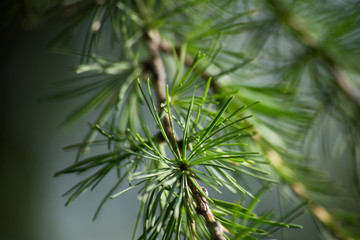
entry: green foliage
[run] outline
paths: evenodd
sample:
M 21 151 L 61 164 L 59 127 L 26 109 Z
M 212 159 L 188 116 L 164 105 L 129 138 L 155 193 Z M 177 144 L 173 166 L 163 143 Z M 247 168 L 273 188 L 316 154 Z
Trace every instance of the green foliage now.
M 219 225 L 224 239 L 256 239 L 272 234 L 281 227 L 299 227 L 288 223 L 306 206 L 317 220 L 338 239 L 355 239 L 359 237 L 359 148 L 360 130 L 358 121 L 360 102 L 359 63 L 359 4 L 354 1 L 240 1 L 184 0 L 84 1 L 75 4 L 79 10 L 68 26 L 49 46 L 55 51 L 81 57 L 75 72 L 81 76 L 71 82 L 67 89 L 49 97 L 56 100 L 85 94 L 90 98 L 66 118 L 65 124 L 71 123 L 97 108 L 100 113 L 81 144 L 75 145 L 79 150 L 76 162 L 55 175 L 92 172 L 67 192 L 69 196 L 67 205 L 86 189 L 94 189 L 111 170 L 118 171 L 118 180 L 105 197 L 95 215 L 108 199 L 117 197 L 135 188 L 139 189 L 140 208 L 134 234 L 140 239 L 210 239 Z M 283 216 L 277 216 L 268 212 L 259 217 L 253 212 L 263 192 L 275 182 L 279 181 L 288 185 L 303 204 L 296 206 Z M 340 177 L 329 165 L 337 159 L 342 159 L 349 167 L 349 179 L 339 183 L 351 186 L 347 192 L 335 187 Z M 207 195 L 207 188 L 219 193 L 227 189 L 246 198 L 248 204 L 226 202 Z M 107 153 L 86 157 L 86 151 L 99 143 L 108 145 Z M 199 209 L 202 200 L 212 212 L 217 222 L 213 226 L 208 219 L 210 212 Z M 257 193 L 246 184 L 248 179 L 254 179 L 263 187 Z M 76 50 L 76 39 L 83 37 L 82 47 Z M 122 183 L 127 180 L 130 187 L 124 188 Z M 152 128 L 149 115 L 155 124 Z

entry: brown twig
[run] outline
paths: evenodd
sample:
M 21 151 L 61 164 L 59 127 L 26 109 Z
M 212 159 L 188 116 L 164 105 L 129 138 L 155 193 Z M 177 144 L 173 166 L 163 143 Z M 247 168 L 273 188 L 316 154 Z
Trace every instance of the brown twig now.
M 159 49 L 161 40 L 159 33 L 155 30 L 151 30 L 148 34 L 148 39 L 147 44 L 150 51 L 151 59 L 151 67 L 156 79 L 155 84 L 155 90 L 158 100 L 158 104 L 160 115 L 163 109 L 161 105 L 166 102 L 166 91 L 165 93 L 166 85 L 166 72 L 164 64 L 161 58 Z M 171 128 L 169 116 L 166 113 L 163 123 L 165 132 L 171 142 L 173 149 L 175 149 L 176 143 L 175 144 L 176 139 L 173 138 Z
M 224 233 L 225 228 L 221 225 L 221 223 L 216 220 L 209 206 L 209 204 L 205 197 L 200 193 L 198 189 L 201 189 L 202 193 L 208 195 L 207 190 L 203 187 L 199 186 L 199 185 L 194 178 L 193 180 L 194 184 L 189 179 L 188 184 L 190 187 L 197 205 L 197 213 L 203 216 L 205 220 L 207 227 L 210 232 L 212 236 L 212 239 L 217 240 L 225 240 Z
M 155 30 L 148 31 L 147 40 L 147 44 L 150 52 L 152 69 L 156 79 L 156 85 L 155 90 L 158 98 L 159 112 L 163 111 L 162 106 L 166 101 L 166 82 L 167 78 L 164 64 L 160 54 L 160 49 L 162 45 L 161 38 L 159 32 Z M 203 215 L 207 227 L 209 231 L 212 235 L 212 239 L 217 240 L 225 240 L 225 237 L 223 236 L 223 232 L 224 227 L 217 221 L 216 221 L 214 216 L 207 201 L 198 190 L 199 186 L 195 179 L 191 179 L 194 181 L 188 181 L 189 188 L 190 188 L 194 199 L 196 204 L 197 213 Z M 169 115 L 165 114 L 163 121 L 164 129 L 166 134 L 169 139 L 172 146 L 174 150 L 178 147 L 176 142 L 179 142 L 178 137 L 173 133 L 171 128 Z M 193 238 L 196 240 L 195 234 L 196 232 L 195 222 L 192 219 L 191 228 L 193 234 Z M 189 57 L 187 61 L 190 61 Z

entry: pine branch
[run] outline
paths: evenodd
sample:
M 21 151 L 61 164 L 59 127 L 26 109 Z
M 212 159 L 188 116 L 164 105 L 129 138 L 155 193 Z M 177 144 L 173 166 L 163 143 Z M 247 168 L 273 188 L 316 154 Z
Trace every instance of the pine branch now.
M 147 103 L 156 121 L 158 127 L 161 128 L 160 133 L 153 137 L 148 131 L 144 140 L 140 135 L 136 135 L 136 138 L 130 134 L 126 140 L 137 148 L 139 145 L 144 147 L 141 152 L 135 152 L 131 147 L 128 151 L 138 157 L 142 157 L 162 162 L 169 163 L 172 169 L 166 169 L 164 172 L 175 170 L 177 173 L 173 175 L 160 176 L 156 171 L 160 171 L 154 163 L 149 171 L 140 172 L 133 172 L 139 180 L 144 178 L 148 181 L 156 181 L 160 184 L 167 180 L 167 187 L 172 186 L 170 191 L 163 185 L 161 189 L 167 191 L 168 196 L 174 196 L 166 201 L 167 211 L 162 212 L 157 219 L 150 214 L 146 216 L 148 220 L 156 220 L 158 224 L 156 229 L 145 225 L 144 236 L 150 233 L 153 239 L 157 234 L 161 234 L 160 229 L 167 224 L 163 238 L 166 239 L 171 235 L 174 221 L 179 221 L 177 225 L 177 235 L 181 230 L 182 219 L 181 215 L 183 206 L 191 206 L 187 209 L 187 222 L 190 227 L 190 231 L 185 231 L 194 239 L 200 238 L 202 234 L 208 236 L 207 230 L 211 233 L 211 238 L 222 240 L 226 239 L 224 232 L 228 233 L 227 229 L 223 227 L 222 223 L 231 230 L 237 230 L 238 227 L 244 230 L 243 236 L 246 229 L 251 233 L 262 233 L 261 229 L 248 228 L 243 221 L 242 226 L 237 226 L 236 222 L 228 223 L 225 218 L 217 216 L 219 221 L 214 218 L 213 210 L 215 214 L 219 209 L 219 205 L 213 203 L 212 199 L 207 197 L 207 190 L 198 184 L 197 179 L 198 179 L 216 190 L 218 188 L 211 182 L 216 180 L 211 174 L 208 176 L 209 180 L 204 179 L 196 173 L 194 168 L 182 168 L 182 164 L 181 160 L 187 156 L 180 156 L 185 153 L 189 144 L 188 138 L 184 137 L 182 141 L 174 131 L 173 120 L 169 105 L 172 104 L 169 98 L 167 87 L 167 74 L 161 54 L 165 52 L 173 55 L 173 50 L 171 46 L 162 39 L 158 31 L 154 29 L 146 31 L 146 26 L 156 26 L 156 24 L 143 24 L 147 21 L 139 21 L 140 17 L 136 12 L 132 12 L 130 7 L 124 5 L 120 2 L 118 6 L 125 14 L 129 13 L 131 19 L 135 21 L 140 27 L 138 31 L 142 33 L 141 35 L 134 34 L 134 36 L 146 36 L 141 40 L 145 40 L 145 44 L 149 51 L 150 59 L 143 64 L 144 68 L 141 68 L 141 73 L 148 69 L 154 76 L 154 89 L 158 103 L 151 98 L 151 104 Z M 211 149 L 218 143 L 225 143 L 231 138 L 238 137 L 240 132 L 230 135 L 225 131 L 225 135 L 221 138 L 215 138 L 216 134 L 223 130 L 227 127 L 239 122 L 241 120 L 237 120 L 230 124 L 226 125 L 227 118 L 229 112 L 224 113 L 231 101 L 227 101 L 211 123 L 206 129 L 206 131 L 201 131 L 197 134 L 203 137 L 199 143 L 190 160 L 192 165 L 186 166 L 210 166 L 230 181 L 223 181 L 228 182 L 240 191 L 252 197 L 254 196 L 238 184 L 229 174 L 222 171 L 223 168 L 229 171 L 242 171 L 241 165 L 236 162 L 229 164 L 228 159 L 228 153 L 212 152 L 206 157 L 198 155 L 201 152 L 205 152 L 206 149 Z M 226 88 L 213 78 L 213 82 L 209 80 L 203 98 L 193 96 L 191 101 L 186 100 L 181 104 L 189 103 L 186 125 L 183 127 L 181 122 L 182 118 L 176 119 L 180 127 L 185 129 L 183 136 L 192 131 L 187 130 L 192 120 L 192 105 L 198 104 L 199 108 L 197 114 L 194 124 L 196 131 L 198 126 L 198 117 L 200 116 L 201 108 L 205 101 L 208 89 L 210 83 L 213 93 L 226 94 Z M 184 64 L 190 68 L 187 74 L 183 78 L 185 83 L 187 79 L 190 79 L 189 84 L 185 90 L 191 89 L 200 74 L 205 80 L 212 76 L 211 71 L 205 69 L 204 65 L 196 65 L 197 61 L 197 57 L 193 58 L 189 55 L 185 55 Z M 175 159 L 168 159 L 162 152 L 157 149 L 159 143 L 163 144 L 165 141 L 175 156 Z M 73 167 L 70 172 L 83 171 L 98 165 L 97 157 L 94 161 L 89 160 L 91 164 L 86 165 L 86 169 L 82 164 L 86 164 L 87 161 Z M 98 129 L 105 137 L 109 138 L 109 142 L 120 140 L 113 133 L 112 127 L 109 134 L 99 127 Z M 98 174 L 84 181 L 85 187 L 82 185 L 78 188 L 82 190 L 91 185 L 93 181 L 97 180 Z M 112 163 L 112 159 L 105 159 L 113 165 L 106 166 L 102 172 L 107 171 L 118 166 Z M 152 208 L 156 209 L 156 205 L 159 201 L 152 202 L 152 196 L 146 204 Z M 274 224 L 274 222 L 262 220 L 263 219 L 251 218 L 259 223 L 265 223 Z M 176 181 L 184 185 L 180 188 L 180 193 L 176 193 L 174 189 L 177 189 Z M 177 113 L 174 116 L 184 117 L 177 112 L 177 106 L 175 101 L 172 109 Z M 118 196 L 136 186 L 134 185 L 112 196 Z M 204 221 L 198 222 L 198 226 L 194 225 L 199 215 L 203 217 Z M 233 217 L 238 217 L 236 211 L 239 206 L 228 208 L 234 210 Z M 166 219 L 167 213 L 173 211 L 172 219 Z M 134 73 L 137 76 L 129 75 L 128 79 L 131 81 L 140 75 Z M 144 19 L 147 20 L 146 13 L 140 13 L 143 6 L 139 7 L 140 15 L 145 15 Z M 189 78 L 194 69 L 196 78 Z M 213 48 L 209 48 L 209 52 L 213 53 L 216 45 L 215 43 Z M 157 195 L 156 200 L 163 196 L 161 192 Z M 233 154 L 235 159 L 243 153 Z M 290 227 L 284 224 L 276 223 L 279 226 Z M 175 47 L 175 51 L 179 54 L 180 48 Z M 150 85 L 148 85 L 148 92 L 151 96 L 151 92 Z M 205 114 L 214 114 L 209 112 L 204 109 Z M 231 71 L 224 71 L 221 74 L 227 74 Z M 156 193 L 150 190 L 143 196 L 147 196 L 149 192 Z M 122 98 L 124 94 L 118 94 L 116 91 L 115 96 L 121 95 Z M 141 90 L 144 98 L 146 98 L 146 94 Z M 132 107 L 126 110 L 130 111 L 136 108 Z M 131 121 L 137 117 L 125 119 Z M 240 157 L 239 162 L 246 161 Z M 121 183 L 119 181 L 112 191 Z M 229 68 L 232 69 L 237 69 L 237 66 Z M 214 205 L 210 208 L 209 202 Z M 183 200 L 188 203 L 183 205 Z M 220 209 L 225 206 L 220 204 Z M 220 163 L 215 159 L 221 159 Z M 259 179 L 265 179 L 260 176 L 258 176 Z M 225 213 L 231 214 L 231 210 Z M 132 175 L 129 179 L 134 180 Z M 150 178 L 155 175 L 159 177 Z M 227 202 L 225 208 L 229 207 Z M 127 29 L 123 27 L 123 32 Z M 147 127 L 144 126 L 145 133 Z M 181 193 L 186 190 L 186 194 Z M 121 114 L 120 109 L 117 113 Z M 205 141 L 206 148 L 203 146 Z M 253 174 L 248 175 L 257 177 Z M 134 164 L 137 170 L 137 164 Z M 78 190 L 74 196 L 77 196 Z M 117 25 L 114 29 L 118 29 Z M 184 107 L 179 104 L 182 109 Z M 221 124 L 225 124 L 224 128 Z M 121 179 L 125 179 L 124 175 Z M 174 211 L 174 203 L 176 207 Z M 127 156 L 124 156 L 121 161 Z M 232 117 L 235 113 L 230 115 Z M 144 121 L 141 122 L 146 125 Z M 219 78 L 220 74 L 216 77 Z M 159 110 L 156 110 L 157 106 Z M 185 175 L 186 181 L 184 179 Z
M 319 47 L 317 41 L 310 32 L 303 26 L 301 21 L 288 20 L 287 22 L 292 30 L 299 38 L 305 46 L 317 52 L 323 61 L 328 71 L 332 76 L 336 84 L 354 103 L 360 107 L 360 94 L 356 90 L 346 73 L 339 68 L 334 60 L 328 55 L 326 51 Z M 336 238 L 342 240 L 352 240 L 344 235 L 341 230 L 340 224 L 327 209 L 311 200 L 307 195 L 304 186 L 301 182 L 296 182 L 290 183 L 288 182 L 294 193 L 303 201 L 308 202 L 308 208 L 312 213 L 323 225 L 327 227 Z M 203 208 L 198 210 L 204 217 L 207 221 L 207 225 L 211 224 L 216 227 L 216 223 L 211 212 L 207 214 L 202 214 L 203 211 L 206 210 L 206 199 L 199 194 L 195 188 L 191 190 L 200 196 L 197 199 L 197 205 Z M 277 163 L 281 157 L 276 152 L 268 150 L 264 150 L 264 155 L 269 159 L 273 166 L 281 176 L 281 171 L 279 171 Z M 162 51 L 169 54 L 173 54 L 172 46 L 161 38 L 159 40 L 159 46 Z M 278 1 L 270 1 L 278 11 L 283 11 L 276 14 L 279 16 L 289 15 L 289 13 L 284 13 L 284 8 L 282 8 Z M 210 83 L 213 91 L 218 93 L 221 91 L 216 79 Z M 194 60 L 190 55 L 186 55 L 184 63 L 187 67 L 191 66 Z M 204 70 L 201 76 L 205 79 L 213 76 L 208 70 Z M 261 138 L 256 137 L 254 140 L 261 145 Z M 214 227 L 214 229 L 219 229 L 221 237 L 223 232 L 221 227 L 219 228 Z M 178 55 L 180 54 L 180 48 L 176 47 L 175 50 Z
M 290 11 L 284 3 L 280 0 L 271 0 L 268 1 L 274 10 L 275 15 L 277 16 L 284 25 L 288 27 L 293 34 L 301 43 L 304 46 L 313 52 L 315 52 L 322 61 L 325 67 L 332 77 L 335 83 L 350 100 L 360 108 L 360 93 L 357 89 L 348 75 L 338 65 L 335 58 L 329 54 L 327 50 L 321 46 L 318 39 L 316 38 L 314 33 L 309 30 L 302 19 L 298 16 Z
M 148 34 L 147 44 L 150 51 L 151 58 L 152 62 L 153 72 L 155 74 L 156 82 L 156 94 L 158 97 L 158 104 L 161 112 L 162 106 L 166 100 L 166 72 L 165 67 L 160 54 L 161 42 L 161 38 L 159 32 L 155 30 L 150 30 Z M 214 240 L 225 240 L 225 237 L 223 235 L 223 227 L 220 222 L 216 221 L 214 216 L 210 208 L 208 201 L 200 194 L 198 190 L 199 186 L 196 180 L 193 177 L 192 180 L 187 182 L 192 192 L 197 206 L 197 213 L 203 216 L 205 220 L 206 225 Z M 177 143 L 179 140 L 176 135 L 174 137 L 171 127 L 170 119 L 168 114 L 165 114 L 165 117 L 163 121 L 164 127 L 166 134 L 170 141 L 173 148 L 174 149 L 178 148 Z M 194 236 L 192 238 L 196 240 L 195 233 L 194 235 L 195 227 L 193 220 L 191 228 Z
M 282 0 L 269 0 L 268 2 L 271 6 L 275 15 L 292 33 L 301 44 L 312 52 L 314 52 L 320 60 L 325 69 L 327 70 L 336 85 L 347 97 L 351 101 L 358 107 L 360 107 L 360 93 L 354 85 L 352 81 L 345 71 L 341 68 L 335 58 L 328 53 L 328 50 L 323 47 L 313 32 L 311 32 L 300 17 L 291 11 Z M 342 229 L 341 224 L 326 208 L 317 203 L 313 202 L 311 198 L 308 195 L 304 185 L 302 182 L 291 182 L 287 181 L 287 182 L 297 196 L 304 201 L 308 202 L 308 208 L 313 215 L 325 226 L 333 236 L 340 240 L 352 240 Z M 284 162 L 278 154 L 272 150 L 268 150 L 264 149 L 264 154 L 269 159 L 273 166 L 282 177 L 281 170 L 284 167 L 282 163 Z M 262 141 L 259 137 L 257 140 Z
M 306 47 L 317 53 L 320 58 L 322 59 L 323 63 L 327 70 L 333 78 L 335 83 L 351 101 L 355 103 L 360 108 L 360 92 L 356 90 L 357 88 L 353 83 L 349 76 L 339 67 L 335 59 L 327 53 L 327 51 L 321 47 L 317 39 L 315 38 L 313 33 L 308 30 L 301 19 L 297 16 L 289 12 L 281 1 L 275 0 L 269 1 L 275 11 L 277 16 L 290 28 L 293 33 L 305 47 Z M 170 44 L 162 39 L 159 39 L 160 43 L 160 49 L 165 52 L 169 54 L 173 54 L 172 48 Z M 193 59 L 190 55 L 186 55 L 184 62 L 185 65 L 189 67 L 193 63 Z M 201 75 L 205 80 L 213 76 L 209 71 L 205 70 Z M 212 89 L 216 91 L 219 87 L 214 78 L 211 84 Z M 178 55 L 180 52 L 180 48 L 176 47 L 175 50 Z

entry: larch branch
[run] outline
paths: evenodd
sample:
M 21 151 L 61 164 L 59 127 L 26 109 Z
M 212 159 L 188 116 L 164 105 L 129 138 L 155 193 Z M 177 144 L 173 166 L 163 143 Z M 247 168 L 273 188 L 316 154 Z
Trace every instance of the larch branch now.
M 156 80 L 156 84 L 155 88 L 156 94 L 158 98 L 158 103 L 160 111 L 162 111 L 162 106 L 166 101 L 166 91 L 165 93 L 167 77 L 165 66 L 161 57 L 160 51 L 162 46 L 161 36 L 157 30 L 152 30 L 148 32 L 147 45 L 150 51 L 151 59 L 152 70 L 155 76 Z M 223 233 L 225 228 L 216 220 L 213 214 L 207 201 L 198 190 L 199 186 L 195 179 L 193 177 L 192 181 L 188 181 L 189 188 L 190 188 L 194 199 L 196 203 L 198 214 L 201 214 L 204 218 L 206 225 L 214 240 L 225 240 Z M 174 150 L 178 147 L 176 143 L 180 141 L 177 136 L 174 137 L 171 127 L 170 123 L 170 119 L 168 114 L 166 114 L 163 120 L 163 123 L 166 135 L 167 135 Z M 193 224 L 191 225 L 192 231 L 196 230 L 195 229 L 195 225 Z M 189 57 L 187 61 L 191 60 Z M 194 232 L 194 239 L 196 240 Z M 196 184 L 197 186 L 193 185 Z
M 270 5 L 272 6 L 277 17 L 281 20 L 284 25 L 288 27 L 293 34 L 299 41 L 302 45 L 316 53 L 317 55 L 322 61 L 326 69 L 332 77 L 335 83 L 348 98 L 355 104 L 360 108 L 360 94 L 359 89 L 355 86 L 353 82 L 348 75 L 344 70 L 340 68 L 334 57 L 329 55 L 327 50 L 323 48 L 313 32 L 308 29 L 303 20 L 298 16 L 290 11 L 281 0 L 269 0 Z
M 318 204 L 311 201 L 306 195 L 304 191 L 299 191 L 304 188 L 299 188 L 299 186 L 304 186 L 300 183 L 289 183 L 289 185 L 297 196 L 304 201 L 309 201 L 308 208 L 318 220 L 324 224 L 332 233 L 335 236 L 339 239 L 346 240 L 351 240 L 342 234 L 340 230 L 339 223 L 325 208 Z M 346 73 L 339 68 L 332 58 L 325 53 L 320 51 L 320 56 L 324 62 L 327 69 L 334 79 L 335 82 L 342 90 L 356 105 L 360 106 L 360 94 L 352 85 L 352 83 Z M 293 30 L 300 38 L 305 46 L 312 48 L 317 48 L 316 41 L 310 36 L 303 32 L 304 28 L 297 25 Z M 160 41 L 161 50 L 169 54 L 173 53 L 171 46 L 166 41 Z M 273 151 L 264 150 L 264 155 L 267 156 L 275 169 L 279 170 L 274 162 L 277 162 L 273 155 Z M 187 54 L 184 63 L 186 66 L 190 67 L 193 61 L 192 57 Z M 211 86 L 214 92 L 219 92 L 220 87 L 216 81 L 212 81 Z M 206 79 L 210 77 L 211 73 L 205 70 L 201 76 Z M 253 139 L 259 143 L 262 139 L 258 137 Z M 211 216 L 203 216 L 210 222 Z M 181 49 L 175 48 L 176 53 L 179 54 Z M 199 201 L 198 205 L 202 203 Z

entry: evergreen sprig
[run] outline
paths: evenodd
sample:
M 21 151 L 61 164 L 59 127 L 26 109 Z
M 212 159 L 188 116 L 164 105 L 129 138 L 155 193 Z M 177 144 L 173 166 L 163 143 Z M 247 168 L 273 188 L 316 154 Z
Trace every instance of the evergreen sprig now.
M 90 98 L 67 118 L 66 123 L 71 123 L 96 108 L 101 108 L 100 113 L 82 143 L 73 146 L 79 149 L 76 163 L 55 174 L 84 173 L 97 169 L 69 190 L 69 203 L 88 188 L 93 189 L 114 168 L 118 173 L 118 180 L 102 201 L 96 215 L 107 199 L 117 197 L 135 188 L 139 188 L 140 206 L 133 239 L 138 229 L 143 229 L 138 239 L 228 239 L 256 239 L 272 233 L 281 227 L 298 227 L 289 223 L 305 205 L 319 222 L 338 239 L 354 239 L 358 238 L 359 208 L 359 134 L 359 79 L 358 56 L 359 38 L 358 23 L 359 3 L 351 1 L 341 2 L 335 1 L 286 1 L 282 0 L 256 1 L 171 0 L 163 1 L 127 0 L 89 1 L 82 0 L 76 5 L 81 10 L 72 23 L 50 46 L 53 50 L 81 57 L 76 72 L 83 75 L 71 83 L 69 90 L 53 95 L 52 99 L 78 96 L 86 93 Z M 285 182 L 302 203 L 280 218 L 267 213 L 260 217 L 254 213 L 258 201 L 271 182 Z M 319 139 L 321 144 L 334 146 L 332 150 L 326 150 L 325 158 L 345 158 L 350 166 L 351 197 L 343 197 L 352 204 L 345 207 L 337 197 L 340 192 L 324 169 L 318 169 L 317 165 L 326 165 L 314 151 Z M 221 194 L 224 188 L 247 197 L 249 206 L 216 199 L 208 194 L 207 187 Z M 83 46 L 75 51 L 70 37 L 78 29 L 85 29 Z M 109 148 L 106 153 L 84 158 L 87 149 L 106 142 Z M 245 184 L 246 175 L 260 182 L 263 187 L 256 193 Z M 146 116 L 151 116 L 157 126 L 152 130 Z M 330 133 L 335 128 L 340 137 L 333 143 L 334 136 Z M 121 183 L 127 179 L 130 185 L 125 189 Z
M 264 229 L 235 224 L 223 217 L 227 216 L 245 218 L 260 225 L 264 224 L 285 227 L 297 227 L 296 225 L 286 224 L 265 219 L 257 216 L 248 209 L 239 205 L 214 199 L 208 196 L 208 190 L 196 182 L 200 181 L 205 185 L 219 192 L 221 187 L 226 186 L 235 192 L 243 193 L 256 200 L 253 194 L 240 185 L 231 173 L 236 171 L 244 173 L 260 180 L 274 182 L 274 179 L 264 177 L 270 173 L 257 168 L 257 162 L 251 159 L 258 153 L 242 151 L 243 146 L 238 142 L 241 135 L 248 127 L 241 127 L 240 122 L 245 120 L 249 117 L 245 117 L 235 120 L 231 119 L 240 115 L 244 107 L 229 116 L 224 115 L 232 100 L 230 97 L 209 122 L 204 122 L 202 128 L 195 119 L 203 118 L 202 104 L 207 103 L 206 96 L 200 97 L 201 105 L 195 103 L 195 94 L 191 99 L 184 125 L 179 121 L 174 121 L 182 131 L 183 140 L 177 145 L 177 149 L 172 149 L 172 145 L 164 129 L 161 118 L 158 113 L 152 96 L 149 80 L 147 83 L 148 91 L 144 91 L 139 80 L 139 88 L 157 126 L 163 137 L 161 142 L 157 134 L 152 135 L 142 119 L 143 136 L 129 132 L 118 136 L 107 133 L 101 126 L 97 126 L 97 130 L 116 145 L 121 145 L 114 151 L 79 161 L 59 172 L 55 175 L 77 172 L 81 173 L 94 168 L 99 170 L 72 187 L 66 194 L 72 193 L 67 203 L 68 204 L 82 192 L 90 187 L 94 189 L 104 176 L 113 169 L 125 169 L 112 189 L 106 197 L 115 198 L 134 188 L 140 188 L 139 193 L 141 205 L 139 216 L 143 215 L 143 232 L 139 239 L 157 239 L 160 235 L 165 239 L 180 239 L 181 234 L 191 238 L 205 239 L 217 235 L 219 239 L 223 238 L 224 231 L 235 234 L 241 229 L 241 236 L 249 237 L 253 234 L 267 234 Z M 117 193 L 113 193 L 127 176 L 130 186 Z M 167 156 L 166 152 L 161 147 L 164 140 L 171 150 L 171 156 Z M 189 222 L 195 222 L 196 226 L 190 233 L 186 230 Z M 201 221 L 195 214 L 200 214 L 204 216 L 205 221 Z M 216 211 L 215 215 L 211 212 L 210 207 Z M 233 128 L 231 134 L 226 130 Z M 196 106 L 201 110 L 195 112 Z M 221 230 L 214 230 L 216 226 Z M 207 172 L 202 171 L 203 167 Z

